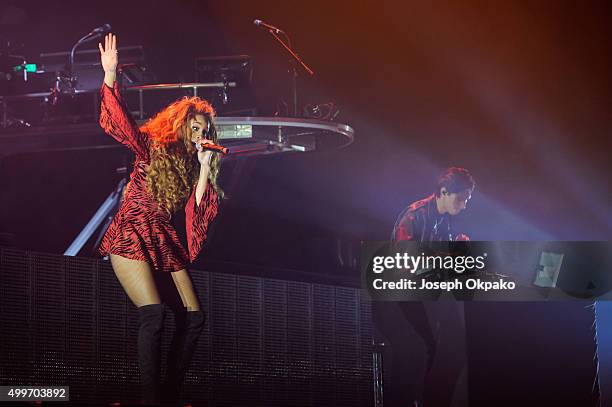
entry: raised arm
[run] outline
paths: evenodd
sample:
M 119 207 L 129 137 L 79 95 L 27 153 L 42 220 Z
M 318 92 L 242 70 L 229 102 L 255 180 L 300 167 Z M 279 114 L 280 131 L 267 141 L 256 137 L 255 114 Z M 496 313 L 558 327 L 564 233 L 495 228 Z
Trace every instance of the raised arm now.
M 116 80 L 116 70 L 118 62 L 118 58 L 116 44 L 116 36 L 108 33 L 105 37 L 105 47 L 99 42 L 99 48 L 101 56 L 101 63 L 104 70 L 104 82 L 100 91 L 101 101 L 101 110 L 99 123 L 106 133 L 110 135 L 118 141 L 129 148 L 135 153 L 137 157 L 143 160 L 148 160 L 148 149 L 146 136 L 139 131 L 136 123 L 126 107 L 119 90 Z

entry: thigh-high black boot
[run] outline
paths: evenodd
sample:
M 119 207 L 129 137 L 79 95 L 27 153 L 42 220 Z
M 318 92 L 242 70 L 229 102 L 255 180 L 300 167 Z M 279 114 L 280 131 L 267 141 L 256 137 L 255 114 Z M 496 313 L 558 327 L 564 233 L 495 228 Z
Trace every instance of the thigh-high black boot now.
M 162 331 L 165 308 L 164 304 L 150 304 L 138 308 L 139 318 L 138 349 L 138 359 L 141 375 L 141 385 L 142 393 L 141 400 L 144 405 L 159 405 L 158 393 L 159 383 L 160 355 L 161 331 Z
M 179 400 L 179 393 L 191 360 L 195 351 L 198 339 L 203 329 L 205 321 L 205 315 L 203 311 L 182 311 L 175 314 L 176 329 L 172 341 L 168 355 L 168 360 L 165 379 L 162 388 L 162 400 L 166 403 L 170 403 L 177 404 Z

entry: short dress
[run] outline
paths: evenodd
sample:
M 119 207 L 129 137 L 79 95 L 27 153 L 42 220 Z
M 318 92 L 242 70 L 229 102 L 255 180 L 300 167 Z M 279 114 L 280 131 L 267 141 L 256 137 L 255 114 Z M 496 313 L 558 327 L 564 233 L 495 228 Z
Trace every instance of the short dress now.
M 172 224 L 170 215 L 159 207 L 146 185 L 147 168 L 150 162 L 149 150 L 151 141 L 147 134 L 140 132 L 136 123 L 126 107 L 116 81 L 113 89 L 103 84 L 100 92 L 101 98 L 100 124 L 105 132 L 132 150 L 135 155 L 135 163 L 119 209 L 103 238 L 98 251 L 103 256 L 113 254 L 134 260 L 147 261 L 155 271 L 170 272 L 184 269 L 197 257 L 206 240 L 208 228 L 218 212 L 219 200 L 217 192 L 209 181 L 199 205 L 196 205 L 194 185 L 185 207 L 186 219 L 186 230 L 188 250 L 184 248 Z

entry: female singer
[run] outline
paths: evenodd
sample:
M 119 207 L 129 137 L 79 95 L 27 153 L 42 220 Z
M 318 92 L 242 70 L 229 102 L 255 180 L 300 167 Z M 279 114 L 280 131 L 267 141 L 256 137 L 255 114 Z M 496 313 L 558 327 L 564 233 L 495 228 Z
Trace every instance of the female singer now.
M 104 75 L 104 83 L 101 89 L 101 107 L 100 124 L 103 130 L 135 153 L 135 163 L 120 208 L 103 238 L 99 251 L 103 255 L 109 255 L 114 272 L 127 295 L 137 308 L 139 313 L 138 360 L 141 373 L 142 403 L 149 405 L 159 404 L 160 394 L 166 402 L 177 403 L 180 388 L 206 319 L 186 267 L 195 259 L 204 244 L 209 224 L 217 216 L 219 200 L 224 194 L 217 184 L 221 157 L 205 148 L 218 142 L 213 120 L 214 110 L 208 102 L 197 97 L 183 98 L 171 104 L 139 128 L 126 108 L 115 79 L 118 56 L 115 35 L 109 33 L 99 47 Z M 165 380 L 159 394 L 160 340 L 165 311 L 152 275 L 157 272 L 170 272 L 184 307 L 184 312 L 176 318 L 177 326 L 169 353 Z M 172 213 L 184 207 L 186 214 L 188 251 L 183 247 L 171 222 Z

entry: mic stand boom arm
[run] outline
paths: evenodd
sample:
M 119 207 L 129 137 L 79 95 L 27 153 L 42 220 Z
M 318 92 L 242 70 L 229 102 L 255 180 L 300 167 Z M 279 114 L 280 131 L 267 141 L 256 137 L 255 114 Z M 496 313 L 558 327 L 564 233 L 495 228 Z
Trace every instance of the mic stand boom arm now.
M 68 69 L 68 73 L 71 86 L 73 90 L 76 85 L 77 79 L 74 73 L 74 66 L 75 52 L 78 46 L 93 39 L 98 38 L 90 33 L 84 36 L 75 43 L 71 49 L 69 57 Z
M 293 58 L 292 75 L 292 85 L 293 105 L 293 109 L 294 117 L 298 117 L 298 108 L 297 85 L 297 72 L 294 61 L 301 65 L 304 70 L 310 75 L 313 76 L 314 72 L 291 48 L 274 30 L 268 28 L 268 31 L 282 46 L 291 56 Z M 290 43 L 289 37 L 285 34 L 288 42 Z
M 111 28 L 110 24 L 104 24 L 102 27 L 98 27 L 93 30 L 88 34 L 84 36 L 75 43 L 71 49 L 69 57 L 68 66 L 69 82 L 70 80 L 71 91 L 74 91 L 77 82 L 77 78 L 74 74 L 74 66 L 75 52 L 78 46 L 82 44 L 99 38 L 103 36 L 105 32 L 109 32 Z

